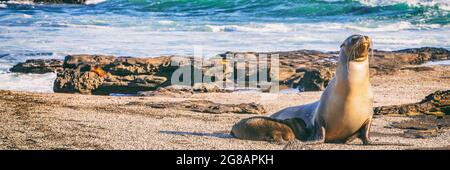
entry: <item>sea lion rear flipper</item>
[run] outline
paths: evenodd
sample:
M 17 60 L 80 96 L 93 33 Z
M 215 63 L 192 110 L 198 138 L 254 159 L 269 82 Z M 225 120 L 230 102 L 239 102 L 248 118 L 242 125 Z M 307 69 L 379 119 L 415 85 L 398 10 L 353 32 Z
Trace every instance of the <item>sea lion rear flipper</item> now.
M 291 119 L 287 119 L 282 121 L 287 124 L 293 131 L 295 135 L 295 137 L 301 141 L 306 141 L 308 138 L 309 134 L 307 129 L 306 124 L 304 120 L 300 118 L 293 118 Z

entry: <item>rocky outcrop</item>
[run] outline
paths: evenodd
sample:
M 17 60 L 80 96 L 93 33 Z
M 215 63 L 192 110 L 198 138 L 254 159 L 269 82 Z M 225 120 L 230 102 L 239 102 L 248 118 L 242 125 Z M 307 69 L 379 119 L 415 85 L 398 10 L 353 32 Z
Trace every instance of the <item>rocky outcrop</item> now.
M 416 48 L 406 49 L 395 51 L 388 51 L 374 50 L 374 55 L 371 59 L 370 64 L 371 62 L 371 75 L 386 74 L 392 74 L 401 69 L 407 67 L 410 65 L 416 65 L 423 64 L 429 61 L 450 60 L 450 51 L 443 48 L 423 47 L 421 48 Z M 426 71 L 426 69 L 424 70 L 417 69 L 413 71 Z
M 410 59 L 408 63 L 411 64 L 422 64 L 428 61 L 445 60 L 450 60 L 450 51 L 447 50 L 443 48 L 427 47 L 423 47 L 421 48 L 414 48 L 406 49 L 395 51 L 393 52 L 400 53 L 398 52 L 403 53 L 415 54 L 418 55 Z
M 17 64 L 10 69 L 11 72 L 26 73 L 31 73 L 40 74 L 56 72 L 61 72 L 63 69 L 63 61 L 55 59 L 31 59 Z
M 249 56 L 254 56 L 258 58 L 261 56 L 271 56 L 275 54 L 279 56 L 280 65 L 279 74 L 279 79 L 280 85 L 284 85 L 288 87 L 296 88 L 300 88 L 300 90 L 311 91 L 323 90 L 326 86 L 333 76 L 336 70 L 339 52 L 323 52 L 311 50 L 297 50 L 299 51 L 280 52 L 258 53 L 253 52 L 241 53 L 228 52 L 220 56 L 244 55 Z M 387 74 L 393 74 L 399 70 L 428 71 L 433 69 L 429 67 L 413 67 L 410 65 L 417 65 L 422 64 L 428 61 L 443 60 L 450 60 L 450 51 L 442 48 L 422 47 L 424 48 L 416 48 L 393 51 L 388 51 L 374 50 L 373 55 L 370 59 L 370 72 L 371 76 Z
M 424 115 L 422 114 L 441 116 L 450 115 L 450 90 L 445 91 L 437 91 L 425 97 L 421 102 L 401 105 L 383 106 L 374 108 L 374 113 L 380 115 L 393 115 L 391 114 L 398 115 L 398 114 L 405 115 Z
M 331 71 L 327 68 L 314 68 L 310 69 L 302 69 L 305 73 L 298 84 L 299 89 L 302 91 L 319 91 L 324 90 L 333 77 L 333 72 Z
M 314 91 L 323 90 L 334 75 L 339 54 L 335 52 L 324 52 L 309 50 L 299 50 L 297 51 L 261 53 L 249 52 L 229 52 L 205 59 L 189 57 L 174 57 L 138 58 L 90 55 L 70 55 L 65 58 L 63 65 L 64 70 L 58 74 L 54 87 L 55 92 L 91 94 L 130 93 L 136 93 L 140 91 L 152 91 L 160 89 L 156 92 L 148 93 L 142 92 L 143 95 L 153 95 L 171 93 L 176 90 L 161 89 L 171 85 L 193 86 L 195 84 L 209 85 L 219 82 L 224 86 L 220 89 L 231 88 L 259 88 L 263 91 L 269 91 L 272 86 L 271 82 L 277 82 L 283 87 L 298 88 L 303 91 Z M 433 70 L 429 67 L 413 66 L 432 60 L 438 60 L 449 59 L 449 52 L 444 48 L 426 48 L 408 49 L 393 52 L 374 50 L 373 57 L 370 57 L 370 67 L 372 76 L 382 74 L 392 74 L 399 70 L 426 71 Z M 173 84 L 171 81 L 174 74 L 177 80 L 190 79 L 188 84 Z M 277 55 L 279 60 L 279 69 L 272 68 L 272 62 Z M 207 92 L 219 92 L 216 90 L 203 90 Z M 184 71 L 183 75 L 179 73 Z
M 71 93 L 92 94 L 128 93 L 136 93 L 139 91 L 143 91 L 154 90 L 162 86 L 170 85 L 170 77 L 169 77 L 175 68 L 171 66 L 170 61 L 171 63 L 170 57 L 144 58 L 134 58 L 94 55 L 68 55 L 64 61 L 64 71 L 58 74 L 54 84 L 54 91 L 57 92 Z
M 208 113 L 217 114 L 228 113 L 251 114 L 262 114 L 267 113 L 263 106 L 255 103 L 228 104 L 224 104 L 216 103 L 206 100 L 186 100 L 179 102 L 162 102 L 148 103 L 144 105 L 154 108 L 168 108 L 173 109 L 186 110 L 196 112 Z
M 306 91 L 322 90 L 330 80 L 336 68 L 336 62 L 339 55 L 335 52 L 323 52 L 311 50 L 297 50 L 299 51 L 280 52 L 258 53 L 250 52 L 242 53 L 228 52 L 221 55 L 222 57 L 229 56 L 237 56 L 236 59 L 240 56 L 244 56 L 248 58 L 254 58 L 257 60 L 257 64 L 249 65 L 244 69 L 251 70 L 258 70 L 253 73 L 250 71 L 245 75 L 245 80 L 250 80 L 252 76 L 257 77 L 255 74 L 259 74 L 263 73 L 271 76 L 267 80 L 272 82 L 272 78 L 276 78 L 280 85 L 292 88 L 300 88 Z M 271 67 L 270 61 L 272 61 L 272 57 L 275 57 L 278 56 L 279 64 L 278 75 L 276 76 L 272 75 L 273 71 Z M 268 57 L 268 70 L 264 70 L 259 68 L 251 68 L 261 65 L 260 61 L 261 57 Z

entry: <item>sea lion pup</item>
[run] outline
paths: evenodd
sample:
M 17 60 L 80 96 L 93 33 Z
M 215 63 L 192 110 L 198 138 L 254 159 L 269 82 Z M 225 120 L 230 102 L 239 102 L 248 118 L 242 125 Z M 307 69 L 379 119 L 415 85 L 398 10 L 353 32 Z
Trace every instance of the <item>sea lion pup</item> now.
M 321 143 L 325 142 L 338 143 L 348 143 L 356 138 L 360 138 L 364 144 L 370 144 L 369 133 L 372 120 L 373 110 L 373 95 L 369 78 L 369 49 L 371 45 L 371 40 L 368 36 L 356 35 L 352 35 L 345 40 L 341 45 L 338 64 L 335 76 L 330 82 L 323 93 L 319 101 L 304 105 L 289 107 L 271 115 L 271 119 L 286 120 L 296 118 L 302 119 L 305 123 L 307 135 L 307 141 L 310 143 Z
M 305 124 L 303 120 L 298 118 L 289 119 L 283 120 L 279 120 L 267 117 L 253 117 L 244 119 L 235 124 L 232 128 L 231 133 L 233 136 L 241 139 L 270 141 L 272 142 L 283 143 L 291 141 L 295 139 L 306 140 L 307 136 L 304 134 L 308 134 L 305 130 Z

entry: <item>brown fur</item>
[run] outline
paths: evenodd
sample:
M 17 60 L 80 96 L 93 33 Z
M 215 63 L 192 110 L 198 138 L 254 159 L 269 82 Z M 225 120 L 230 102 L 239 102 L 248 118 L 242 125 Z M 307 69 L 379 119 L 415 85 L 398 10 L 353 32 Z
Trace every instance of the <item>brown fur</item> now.
M 305 140 L 307 135 L 305 129 L 305 123 L 300 119 L 279 120 L 267 117 L 252 117 L 250 118 L 244 119 L 235 124 L 232 128 L 231 133 L 234 137 L 242 139 L 253 140 L 258 140 L 278 142 L 286 142 L 294 140 L 296 138 L 301 140 Z

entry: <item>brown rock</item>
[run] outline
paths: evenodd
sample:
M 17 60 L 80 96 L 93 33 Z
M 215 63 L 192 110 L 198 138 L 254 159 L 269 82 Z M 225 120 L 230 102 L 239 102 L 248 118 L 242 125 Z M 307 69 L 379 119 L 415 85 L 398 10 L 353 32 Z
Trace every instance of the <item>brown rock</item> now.
M 190 86 L 170 85 L 172 86 L 162 87 L 158 88 L 157 90 L 151 91 L 141 91 L 137 93 L 140 96 L 160 96 L 179 97 L 188 97 L 192 95 L 194 93 L 192 87 Z
M 107 95 L 111 93 L 134 94 L 140 91 L 146 91 L 155 90 L 168 80 L 166 77 L 155 76 L 151 75 L 138 75 L 120 76 L 116 76 L 112 75 L 105 78 L 102 84 L 96 89 L 92 90 L 92 94 L 96 94 Z
M 140 91 L 154 90 L 172 85 L 172 79 L 187 82 L 183 79 L 190 78 L 190 82 L 181 85 L 190 86 L 200 83 L 222 83 L 229 87 L 251 87 L 266 88 L 268 83 L 276 77 L 281 87 L 286 88 L 292 87 L 307 91 L 316 91 L 325 89 L 337 67 L 338 52 L 324 52 L 309 50 L 299 50 L 297 51 L 262 53 L 250 52 L 229 52 L 208 59 L 188 57 L 175 57 L 137 58 L 96 55 L 71 55 L 66 57 L 63 66 L 64 70 L 55 81 L 55 92 L 94 94 L 125 93 L 136 93 Z M 410 66 L 424 63 L 430 60 L 436 60 L 449 59 L 449 53 L 446 49 L 424 47 L 426 48 L 408 49 L 396 51 L 385 51 L 375 50 L 370 62 L 371 75 L 392 74 L 399 70 L 427 71 L 433 68 L 420 66 L 416 67 Z M 424 112 L 432 106 L 427 104 L 414 105 L 400 107 L 378 108 L 378 112 L 397 112 L 410 115 L 416 112 Z M 97 80 L 90 81 L 89 78 L 97 78 L 93 76 L 89 76 L 79 79 L 86 72 L 93 72 L 103 78 L 101 86 L 88 84 L 98 82 Z M 274 70 L 270 62 L 278 55 L 280 64 L 278 76 L 274 76 Z M 203 88 L 197 90 L 204 92 L 218 92 L 217 88 Z M 84 85 L 80 82 L 74 84 L 75 80 L 86 81 Z M 193 70 L 185 72 L 179 70 Z M 182 77 L 183 73 L 188 77 Z
M 111 74 L 123 76 L 128 75 L 143 75 L 141 74 L 148 75 L 153 74 L 159 71 L 161 68 L 170 66 L 170 57 L 147 58 L 136 58 L 124 57 L 120 57 L 115 60 L 111 63 L 105 67 L 105 71 L 110 72 Z
M 299 85 L 299 89 L 302 91 L 319 91 L 324 90 L 333 77 L 333 74 L 329 69 L 325 68 L 313 68 L 311 69 L 305 69 L 303 70 L 305 73 L 302 79 L 300 80 Z
M 421 47 L 423 48 L 416 48 L 406 49 L 395 51 L 386 51 L 374 50 L 374 55 L 371 59 L 370 63 L 371 71 L 371 75 L 388 74 L 393 74 L 398 70 L 408 65 L 416 65 L 423 64 L 429 61 L 446 60 L 450 60 L 450 51 L 443 48 Z
M 449 60 L 450 58 L 450 51 L 444 48 L 424 47 L 420 48 L 414 48 L 406 49 L 395 51 L 393 52 L 400 52 L 418 54 L 420 58 L 414 61 L 418 61 L 420 62 L 415 62 L 410 64 L 421 64 L 427 61 L 434 60 Z
M 448 109 L 450 105 L 450 90 L 445 90 L 447 91 L 437 91 L 427 96 L 421 101 L 417 103 L 415 103 L 400 105 L 385 106 L 377 107 L 374 108 L 374 113 L 377 114 L 387 115 L 392 114 L 416 115 L 425 114 L 429 114 L 435 112 L 442 112 L 447 115 L 450 115 L 449 109 Z M 440 114 L 435 114 L 438 115 Z
M 245 53 L 235 52 L 229 52 L 219 55 L 224 58 L 234 56 L 240 57 L 245 59 L 250 58 L 256 58 L 257 64 L 248 64 L 242 63 L 239 65 L 235 65 L 234 73 L 235 72 L 240 69 L 247 69 L 245 80 L 250 80 L 251 75 L 262 74 L 272 75 L 270 61 L 277 55 L 278 55 L 280 63 L 278 78 L 279 83 L 284 87 L 297 87 L 308 70 L 321 68 L 320 73 L 323 73 L 322 77 L 317 78 L 326 78 L 326 74 L 335 72 L 337 57 L 336 53 L 327 53 L 310 50 L 297 50 L 299 51 L 279 52 L 261 53 L 249 52 Z M 308 86 L 314 86 L 320 84 L 315 78 L 310 78 L 312 79 L 303 80 L 303 84 L 309 88 L 306 89 L 315 89 Z M 260 56 L 267 56 L 268 61 L 261 60 Z M 274 76 L 267 77 L 266 81 L 270 81 Z M 260 67 L 265 66 L 264 63 L 269 67 L 266 69 Z M 265 82 L 262 82 L 258 78 L 259 84 L 263 84 Z M 323 83 L 317 89 L 322 89 Z M 259 66 L 258 68 L 254 68 L 255 66 Z M 234 78 L 238 78 L 237 74 Z
M 11 68 L 10 70 L 11 72 L 28 73 L 42 74 L 46 73 L 61 72 L 63 69 L 63 61 L 55 59 L 33 59 L 29 60 L 24 61 L 26 62 L 19 63 Z
M 159 87 L 170 85 L 170 76 L 174 69 L 170 64 L 170 57 L 144 58 L 129 58 L 121 57 L 117 58 L 113 56 L 89 55 L 70 55 L 65 58 L 64 67 L 64 72 L 58 74 L 54 84 L 54 91 L 57 92 L 71 93 L 92 94 L 99 94 L 106 95 L 112 93 L 125 93 L 123 94 L 136 93 L 142 91 L 155 90 Z
M 91 94 L 93 90 L 95 90 L 102 85 L 104 79 L 94 72 L 89 72 L 91 71 L 87 72 L 81 73 L 81 75 L 75 79 L 74 78 L 73 84 L 74 82 L 74 88 L 78 90 L 76 91 L 82 94 Z
M 94 72 L 83 72 L 81 73 L 75 70 L 65 70 L 64 72 L 60 73 L 58 73 L 58 75 L 54 83 L 54 92 L 69 93 L 71 93 L 92 94 L 92 91 L 96 89 L 103 83 L 104 79 Z
M 282 83 L 287 83 L 288 81 L 292 81 L 297 74 L 296 69 L 293 68 L 289 66 L 280 66 L 279 71 L 279 81 Z
M 435 137 L 440 133 L 442 133 L 444 129 L 446 129 L 450 128 L 450 118 L 449 116 L 445 116 L 442 118 L 437 118 L 433 116 L 419 116 L 412 119 L 399 122 L 393 122 L 390 126 L 394 128 L 405 129 L 404 133 L 404 137 L 411 138 L 428 138 Z
M 74 69 L 82 65 L 85 65 L 102 67 L 111 63 L 116 60 L 116 57 L 112 56 L 100 55 L 86 55 L 83 54 L 79 55 L 70 55 L 66 56 L 64 61 L 64 65 L 63 66 L 65 70 L 67 68 Z
M 80 73 L 75 70 L 73 70 L 67 69 L 69 70 L 64 70 L 64 72 L 60 73 L 57 74 L 57 78 L 55 79 L 53 88 L 54 92 L 65 93 L 75 93 L 76 91 L 74 83 L 74 78 Z

